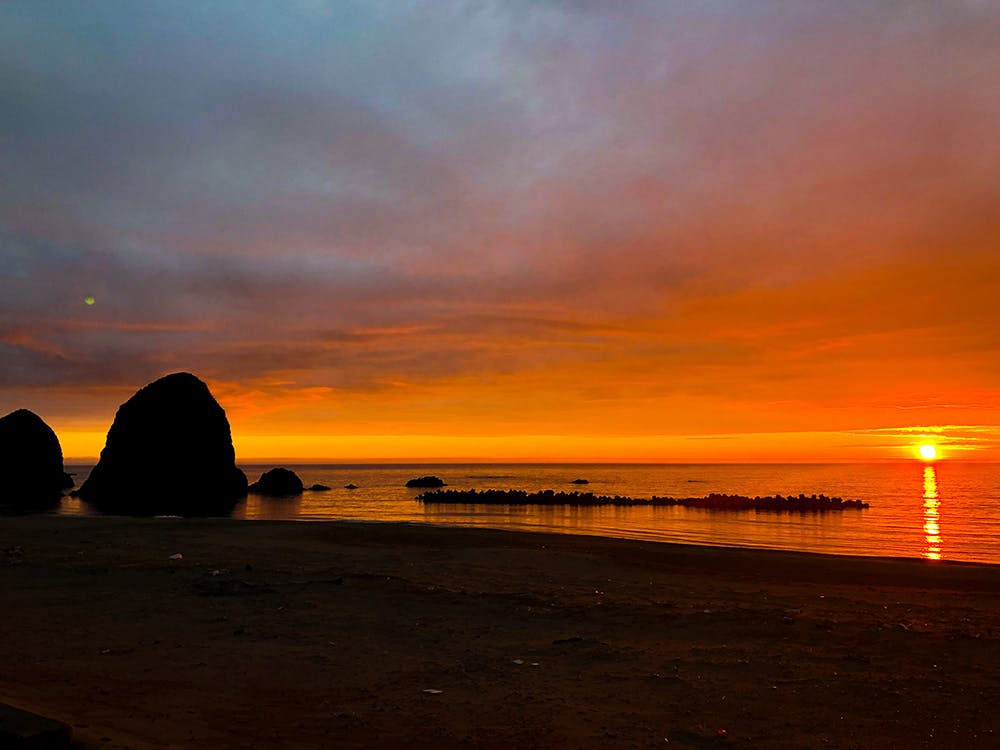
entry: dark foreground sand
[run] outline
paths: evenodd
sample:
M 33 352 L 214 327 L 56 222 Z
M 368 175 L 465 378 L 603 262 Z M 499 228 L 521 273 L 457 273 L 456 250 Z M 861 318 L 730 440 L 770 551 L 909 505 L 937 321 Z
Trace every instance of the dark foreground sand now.
M 1000 746 L 1000 567 L 692 547 L 580 537 L 369 524 L 107 519 L 0 518 L 0 700 L 69 722 L 82 747 L 123 748 L 489 747 L 622 748 L 995 748 Z

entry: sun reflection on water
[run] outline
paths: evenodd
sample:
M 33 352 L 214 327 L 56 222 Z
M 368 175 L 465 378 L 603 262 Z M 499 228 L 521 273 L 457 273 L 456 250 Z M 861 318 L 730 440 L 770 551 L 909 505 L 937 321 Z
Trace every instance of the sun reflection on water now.
M 940 514 L 940 501 L 938 493 L 936 474 L 934 466 L 929 465 L 924 467 L 923 475 L 924 523 L 924 530 L 926 543 L 923 557 L 930 559 L 937 560 L 941 558 Z

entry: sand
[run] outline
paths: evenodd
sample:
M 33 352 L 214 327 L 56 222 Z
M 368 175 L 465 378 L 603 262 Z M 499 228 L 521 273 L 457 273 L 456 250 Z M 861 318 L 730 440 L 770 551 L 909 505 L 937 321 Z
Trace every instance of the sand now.
M 124 748 L 531 748 L 994 748 L 1000 746 L 1000 567 L 672 545 L 623 540 L 389 524 L 255 522 L 212 520 L 29 517 L 0 519 L 0 700 L 70 723 L 79 747 Z

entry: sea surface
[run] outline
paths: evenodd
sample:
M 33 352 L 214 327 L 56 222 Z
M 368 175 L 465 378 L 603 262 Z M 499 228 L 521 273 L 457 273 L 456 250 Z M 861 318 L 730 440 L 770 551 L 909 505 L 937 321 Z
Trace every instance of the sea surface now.
M 871 464 L 401 464 L 282 464 L 296 471 L 307 486 L 316 483 L 332 486 L 331 491 L 307 492 L 298 498 L 273 499 L 252 495 L 238 505 L 232 516 L 244 519 L 393 521 L 595 535 L 681 543 L 782 549 L 835 554 L 904 557 L 1000 563 L 1000 464 L 910 462 Z M 428 474 L 438 475 L 453 489 L 581 490 L 604 495 L 699 497 L 713 492 L 752 495 L 824 494 L 869 502 L 869 509 L 832 512 L 721 511 L 674 507 L 562 507 L 424 504 L 415 499 L 422 490 L 406 489 L 406 480 Z M 95 512 L 79 499 L 65 498 L 58 512 L 86 516 Z M 252 482 L 273 465 L 240 464 Z M 66 467 L 81 484 L 91 466 Z M 174 467 L 158 469 L 165 482 Z M 576 478 L 588 479 L 586 487 L 570 484 Z M 344 489 L 353 482 L 359 489 Z

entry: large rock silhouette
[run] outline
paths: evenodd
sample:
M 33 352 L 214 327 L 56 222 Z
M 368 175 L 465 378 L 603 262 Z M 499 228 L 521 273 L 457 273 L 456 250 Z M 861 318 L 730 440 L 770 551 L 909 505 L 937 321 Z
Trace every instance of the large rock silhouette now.
M 26 409 L 20 409 L 0 418 L 0 507 L 17 511 L 42 510 L 57 504 L 62 496 L 62 490 L 72 486 L 72 479 L 64 473 L 61 447 L 54 431 L 36 414 Z
M 229 424 L 224 411 L 201 380 L 189 373 L 173 373 L 142 388 L 118 409 L 99 462 L 78 492 L 80 497 L 107 512 L 141 515 L 165 513 L 184 515 L 216 515 L 228 513 L 247 491 L 247 477 L 236 465 Z

